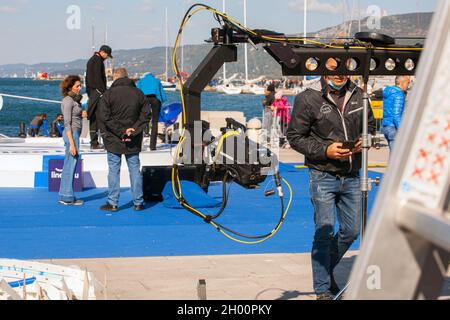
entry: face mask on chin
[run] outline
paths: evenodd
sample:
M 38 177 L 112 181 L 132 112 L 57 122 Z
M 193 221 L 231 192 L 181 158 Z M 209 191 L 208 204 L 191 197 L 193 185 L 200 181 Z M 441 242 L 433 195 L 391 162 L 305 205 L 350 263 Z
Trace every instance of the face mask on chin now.
M 346 80 L 343 84 L 339 86 L 335 84 L 332 80 L 328 80 L 328 84 L 330 87 L 331 88 L 336 91 L 340 91 L 343 87 L 344 88 L 347 83 L 348 80 Z

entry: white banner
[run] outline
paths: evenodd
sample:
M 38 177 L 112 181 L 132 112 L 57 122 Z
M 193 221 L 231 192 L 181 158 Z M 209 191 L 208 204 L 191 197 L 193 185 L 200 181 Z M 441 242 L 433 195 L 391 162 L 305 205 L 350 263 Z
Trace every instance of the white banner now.
M 426 105 L 424 107 L 424 116 L 418 127 L 415 140 L 412 146 L 407 163 L 405 173 L 401 180 L 400 197 L 406 200 L 413 200 L 420 203 L 427 208 L 438 209 L 445 199 L 443 198 L 447 196 L 450 178 L 450 101 L 448 95 L 448 82 L 450 78 L 450 56 L 444 53 L 441 60 L 435 69 L 436 71 Z M 450 37 L 447 37 L 447 42 L 443 52 L 450 52 Z

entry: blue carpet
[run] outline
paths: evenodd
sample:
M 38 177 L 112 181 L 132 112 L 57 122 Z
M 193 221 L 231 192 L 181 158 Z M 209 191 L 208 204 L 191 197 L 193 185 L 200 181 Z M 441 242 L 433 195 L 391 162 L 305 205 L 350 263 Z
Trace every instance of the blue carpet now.
M 0 257 L 18 259 L 51 259 L 175 256 L 272 253 L 305 253 L 310 251 L 314 231 L 313 212 L 309 197 L 309 180 L 307 170 L 297 170 L 291 165 L 283 165 L 282 170 L 283 176 L 294 188 L 294 198 L 292 206 L 283 226 L 275 237 L 262 244 L 252 246 L 235 243 L 226 238 L 209 225 L 186 211 L 166 208 L 160 203 L 150 203 L 145 211 L 138 213 L 134 212 L 129 189 L 123 189 L 121 196 L 121 211 L 110 216 L 97 209 L 105 203 L 106 189 L 92 189 L 77 195 L 86 201 L 84 207 L 65 207 L 57 204 L 57 194 L 49 192 L 45 189 L 0 189 Z M 269 233 L 276 225 L 280 215 L 280 203 L 278 197 L 264 197 L 264 190 L 270 179 L 258 190 L 246 190 L 236 185 L 232 187 L 228 207 L 218 221 L 225 226 L 240 232 L 255 235 Z M 210 188 L 210 196 L 221 198 L 221 187 L 219 183 Z M 372 206 L 377 191 L 375 187 L 369 197 L 369 206 Z M 208 214 L 214 214 L 217 209 L 203 210 Z M 359 242 L 355 242 L 353 249 L 359 248 Z

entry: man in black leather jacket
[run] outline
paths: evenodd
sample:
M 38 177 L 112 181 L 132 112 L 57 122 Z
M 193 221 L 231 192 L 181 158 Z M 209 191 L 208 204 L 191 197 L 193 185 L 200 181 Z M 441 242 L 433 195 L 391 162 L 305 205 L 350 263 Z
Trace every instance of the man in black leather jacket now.
M 361 139 L 363 116 L 363 91 L 349 80 L 348 76 L 325 76 L 321 91 L 309 89 L 296 97 L 290 125 L 287 134 L 288 140 L 292 148 L 305 156 L 305 164 L 309 167 L 311 200 L 314 208 L 314 219 L 316 228 L 312 251 L 312 260 L 314 288 L 318 299 L 330 300 L 340 291 L 333 277 L 333 271 L 344 255 L 359 235 L 361 220 L 361 197 L 359 171 L 361 167 Z M 375 120 L 370 109 L 369 120 L 369 130 L 375 134 Z M 350 149 L 342 149 L 343 142 L 355 141 L 354 147 Z M 335 217 L 335 209 L 339 223 L 339 230 L 336 235 L 334 231 Z

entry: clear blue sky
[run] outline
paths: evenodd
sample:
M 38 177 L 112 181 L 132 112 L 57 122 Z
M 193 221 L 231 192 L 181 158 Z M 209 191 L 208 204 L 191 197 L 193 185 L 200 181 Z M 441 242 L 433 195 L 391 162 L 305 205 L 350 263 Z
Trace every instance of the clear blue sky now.
M 83 0 L 0 0 L 0 65 L 14 63 L 63 62 L 89 57 L 91 50 L 91 31 L 92 19 L 95 19 L 96 33 L 96 46 L 100 45 L 104 42 L 106 25 L 108 25 L 108 43 L 115 49 L 127 49 L 148 48 L 164 45 L 165 8 L 168 7 L 170 40 L 172 44 L 185 10 L 193 3 L 201 2 L 222 10 L 222 0 Z M 310 8 L 307 25 L 310 32 L 342 23 L 346 19 L 350 19 L 352 8 L 357 9 L 359 1 L 361 10 L 365 12 L 369 5 L 376 5 L 389 14 L 395 14 L 422 11 L 434 11 L 438 0 L 308 0 Z M 303 32 L 303 0 L 248 0 L 248 26 L 252 28 L 265 28 L 287 33 Z M 211 14 L 204 12 L 194 17 L 192 22 L 186 31 L 185 44 L 197 44 L 209 37 L 210 28 L 217 25 Z M 69 15 L 65 12 L 70 5 L 78 5 L 81 10 L 81 28 L 77 30 L 70 30 L 65 26 Z M 243 22 L 243 0 L 226 0 L 227 13 Z

